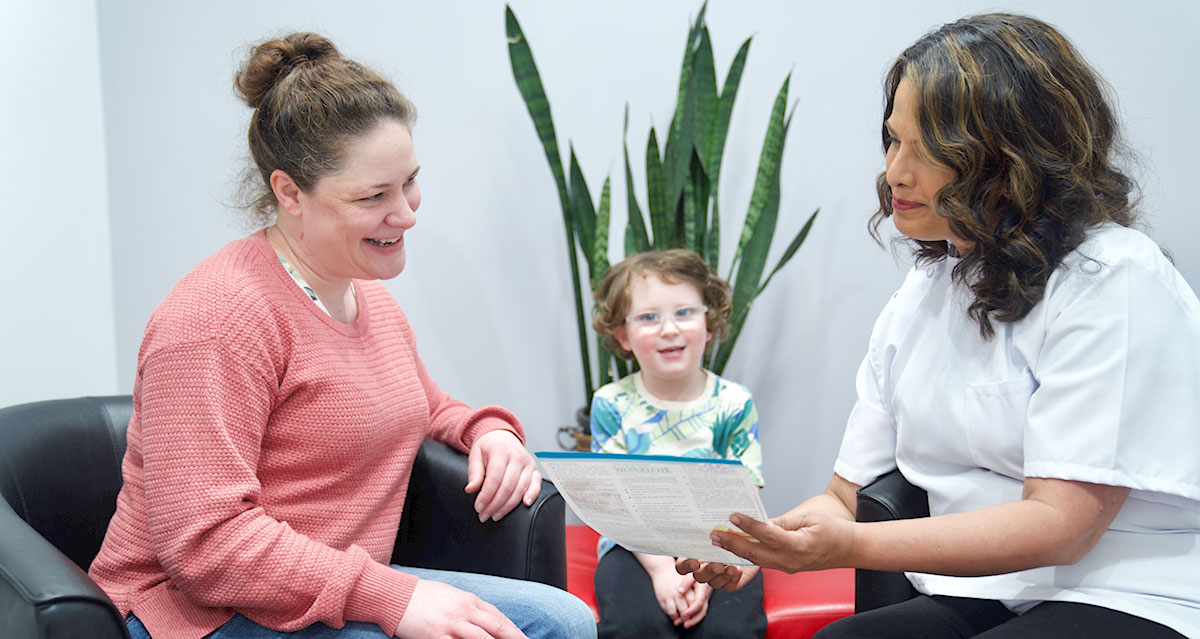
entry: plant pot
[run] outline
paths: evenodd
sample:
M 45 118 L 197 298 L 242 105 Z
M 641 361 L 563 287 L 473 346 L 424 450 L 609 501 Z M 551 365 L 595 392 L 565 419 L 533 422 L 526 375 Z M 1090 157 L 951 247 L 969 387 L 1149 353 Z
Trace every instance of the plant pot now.
M 591 438 L 590 429 L 590 406 L 584 406 L 576 411 L 576 425 L 563 426 L 558 429 L 558 444 L 565 450 L 572 450 L 582 452 L 590 451 Z

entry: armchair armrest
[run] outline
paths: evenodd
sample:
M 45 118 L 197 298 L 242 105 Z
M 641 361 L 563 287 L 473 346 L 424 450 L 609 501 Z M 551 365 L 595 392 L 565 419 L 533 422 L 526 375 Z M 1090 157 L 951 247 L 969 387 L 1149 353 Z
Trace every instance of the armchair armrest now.
M 928 499 L 925 491 L 909 483 L 897 468 L 857 491 L 856 520 L 862 522 L 885 521 L 929 516 Z M 862 612 L 912 598 L 918 594 L 903 573 L 886 572 L 858 569 L 855 573 L 855 612 Z
M 5 500 L 0 499 L 0 637 L 11 639 L 128 639 L 128 634 L 119 612 L 103 592 L 75 563 L 49 543 L 14 512 Z
M 480 573 L 541 582 L 566 590 L 565 503 L 551 482 L 544 481 L 539 495 L 531 507 L 520 505 L 498 522 L 480 523 L 473 506 L 475 497 L 464 492 L 467 474 L 467 457 L 439 442 L 426 439 L 416 458 L 392 560 L 396 564 L 417 567 Z

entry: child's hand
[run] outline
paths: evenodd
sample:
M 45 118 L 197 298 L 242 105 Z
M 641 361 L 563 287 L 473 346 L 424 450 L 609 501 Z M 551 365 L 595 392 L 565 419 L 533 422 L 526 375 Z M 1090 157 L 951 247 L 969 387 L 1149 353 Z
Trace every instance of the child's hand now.
M 709 585 L 697 582 L 690 578 L 691 584 L 680 585 L 680 590 L 690 605 L 680 613 L 681 624 L 683 628 L 690 628 L 701 622 L 706 615 L 713 590 Z
M 696 582 L 688 575 L 681 576 L 670 567 L 660 567 L 649 573 L 651 578 L 657 602 L 662 610 L 671 620 L 674 625 L 690 628 L 701 620 L 706 612 L 708 599 L 711 594 L 711 588 Z
M 662 610 L 675 625 L 689 628 L 700 622 L 706 613 L 708 600 L 712 590 L 703 584 L 699 584 L 689 575 L 681 575 L 675 571 L 675 561 L 672 557 L 642 553 L 632 553 L 651 579 L 656 600 Z

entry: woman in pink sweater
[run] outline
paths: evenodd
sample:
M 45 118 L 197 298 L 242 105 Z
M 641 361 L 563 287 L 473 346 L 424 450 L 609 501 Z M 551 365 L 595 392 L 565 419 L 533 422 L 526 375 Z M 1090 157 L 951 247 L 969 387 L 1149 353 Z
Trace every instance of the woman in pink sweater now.
M 415 224 L 420 195 L 416 179 L 419 168 L 410 133 L 414 108 L 387 80 L 341 55 L 329 41 L 312 34 L 295 34 L 256 46 L 235 80 L 236 87 L 254 111 L 248 141 L 264 186 L 254 208 L 265 229 L 222 248 L 179 281 L 150 318 L 139 354 L 123 486 L 109 530 L 89 573 L 124 613 L 132 638 L 176 639 L 273 637 L 403 638 L 595 637 L 595 625 L 586 605 L 565 592 L 540 584 L 485 576 L 388 566 L 414 458 L 424 437 L 433 437 L 469 454 L 468 492 L 477 493 L 479 520 L 498 519 L 537 496 L 541 482 L 516 417 L 500 407 L 471 408 L 451 398 L 430 379 L 417 354 L 415 338 L 398 304 L 377 280 L 396 277 L 405 265 L 404 233 Z

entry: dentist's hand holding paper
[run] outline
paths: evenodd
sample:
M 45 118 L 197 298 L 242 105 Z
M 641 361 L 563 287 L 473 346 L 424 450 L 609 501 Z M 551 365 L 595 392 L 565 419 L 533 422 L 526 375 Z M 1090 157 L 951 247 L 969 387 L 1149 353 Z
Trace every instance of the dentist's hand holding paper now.
M 781 516 L 763 522 L 739 512 L 730 516 L 731 530 L 714 530 L 710 536 L 712 544 L 760 567 L 774 568 L 790 573 L 846 566 L 853 549 L 853 516 L 835 492 L 852 487 L 836 485 L 834 481 L 825 493 L 808 500 Z M 698 581 L 729 592 L 739 589 L 754 576 L 745 567 L 681 558 L 676 563 L 676 570 L 682 574 L 690 574 Z

